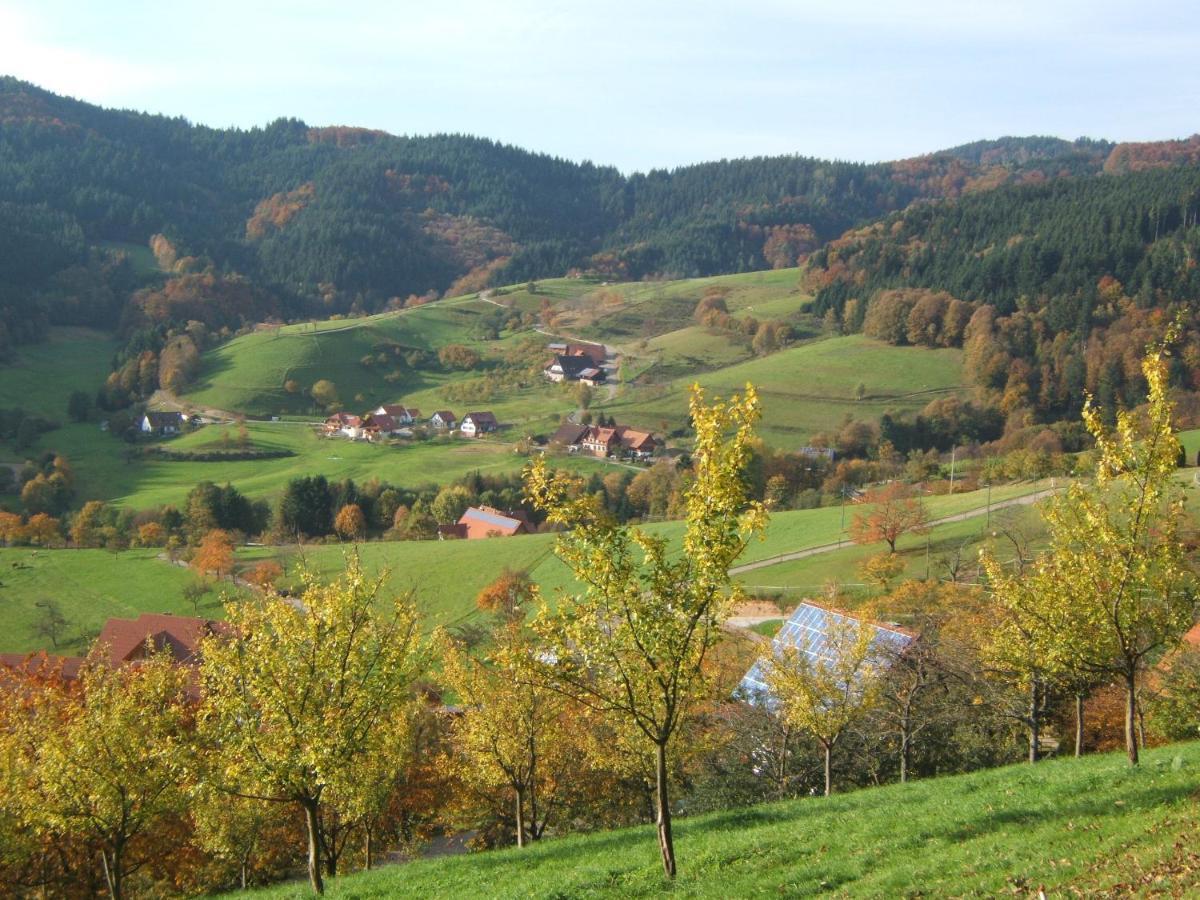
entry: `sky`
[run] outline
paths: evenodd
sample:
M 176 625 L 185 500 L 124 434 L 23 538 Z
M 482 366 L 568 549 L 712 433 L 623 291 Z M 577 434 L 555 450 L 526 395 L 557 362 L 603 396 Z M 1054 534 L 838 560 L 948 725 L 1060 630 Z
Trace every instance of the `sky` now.
M 1136 141 L 1186 137 L 1200 130 L 1200 4 L 1192 0 L 1088 0 L 927 0 L 742 0 L 735 2 L 464 0 L 318 2 L 267 0 L 175 4 L 137 0 L 0 0 L 0 72 L 100 105 L 158 112 L 213 126 L 253 127 L 286 115 L 317 125 L 355 125 L 402 134 L 471 133 L 563 157 L 642 171 L 722 158 L 786 154 L 864 161 L 905 158 L 983 138 L 1034 134 Z

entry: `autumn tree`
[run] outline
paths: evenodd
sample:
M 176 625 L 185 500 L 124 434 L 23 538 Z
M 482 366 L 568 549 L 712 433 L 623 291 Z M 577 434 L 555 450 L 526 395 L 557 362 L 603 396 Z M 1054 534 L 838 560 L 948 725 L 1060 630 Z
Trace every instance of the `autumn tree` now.
M 494 615 L 502 622 L 522 621 L 536 594 L 535 586 L 527 571 L 521 570 L 513 570 L 505 567 L 497 578 L 480 590 L 476 597 L 476 605 L 480 610 Z
M 876 706 L 881 694 L 880 662 L 874 648 L 875 628 L 869 624 L 838 615 L 829 615 L 819 650 L 804 644 L 776 647 L 764 654 L 759 661 L 771 702 L 777 704 L 778 714 L 793 726 L 811 735 L 822 747 L 824 758 L 824 789 L 827 797 L 833 790 L 832 757 L 835 746 L 847 730 Z
M 29 727 L 38 731 L 38 748 L 34 764 L 45 820 L 54 831 L 90 840 L 99 850 L 105 881 L 112 900 L 125 896 L 128 877 L 150 861 L 157 848 L 147 848 L 143 842 L 157 823 L 180 813 L 186 805 L 184 789 L 189 769 L 191 716 L 187 695 L 187 674 L 166 655 L 150 651 L 138 666 L 114 668 L 95 660 L 86 665 L 79 675 L 79 689 L 43 695 L 47 706 L 30 719 Z
M 682 555 L 671 552 L 665 538 L 615 524 L 595 495 L 580 491 L 576 479 L 565 473 L 551 473 L 543 458 L 536 459 L 526 471 L 526 490 L 531 501 L 546 513 L 550 522 L 571 528 L 556 543 L 556 552 L 584 587 L 580 594 L 561 596 L 557 612 L 542 611 L 533 626 L 549 646 L 545 675 L 561 690 L 587 706 L 616 715 L 641 737 L 654 758 L 657 829 L 664 871 L 672 879 L 676 871 L 667 780 L 675 738 L 708 688 L 704 662 L 717 640 L 727 604 L 738 593 L 728 576 L 728 568 L 766 523 L 765 507 L 749 500 L 744 475 L 759 409 L 755 389 L 748 384 L 745 395 L 707 405 L 700 387 L 693 388 L 689 409 L 695 431 L 694 472 L 685 496 L 686 514 Z
M 211 575 L 218 580 L 233 572 L 234 544 L 231 534 L 223 529 L 212 529 L 204 537 L 194 553 L 191 564 L 194 569 L 203 575 Z
M 886 542 L 892 555 L 896 552 L 896 543 L 901 536 L 910 533 L 924 533 L 927 529 L 928 516 L 925 506 L 920 498 L 913 496 L 911 489 L 898 482 L 892 482 L 880 489 L 867 492 L 862 502 L 870 505 L 870 511 L 863 513 L 857 513 L 852 521 L 849 531 L 852 540 L 860 544 Z
M 1101 411 L 1088 399 L 1083 412 L 1084 422 L 1098 450 L 1094 483 L 1074 482 L 1043 511 L 1050 532 L 1049 569 L 1054 585 L 1056 634 L 1063 639 L 1053 647 L 1058 655 L 1094 673 L 1119 679 L 1125 691 L 1125 742 L 1130 764 L 1138 764 L 1138 693 L 1145 670 L 1157 653 L 1172 645 L 1193 622 L 1195 578 L 1186 561 L 1179 531 L 1187 516 L 1181 490 L 1174 477 L 1179 449 L 1168 391 L 1168 349 L 1179 333 L 1173 325 L 1163 342 L 1150 346 L 1141 365 L 1148 388 L 1148 402 L 1142 417 L 1133 411 L 1118 411 L 1113 429 L 1105 426 Z
M 334 530 L 345 540 L 358 540 L 366 535 L 366 519 L 360 506 L 354 502 L 341 507 L 334 520 Z
M 202 673 L 206 694 L 200 717 L 201 733 L 221 759 L 221 790 L 244 797 L 293 805 L 303 813 L 308 839 L 308 875 L 314 891 L 324 892 L 323 872 L 336 873 L 336 858 L 330 855 L 322 820 L 350 809 L 366 793 L 376 792 L 381 770 L 403 742 L 396 739 L 410 707 L 410 687 L 424 666 L 414 605 L 406 595 L 385 600 L 381 595 L 385 575 L 368 580 L 356 555 L 349 557 L 340 581 L 321 585 L 310 572 L 303 575 L 304 589 L 297 602 L 273 592 L 225 605 L 231 634 L 204 641 Z
M 49 640 L 53 648 L 57 650 L 59 641 L 69 624 L 58 602 L 50 597 L 35 601 L 34 605 L 38 610 L 32 626 L 32 633 L 36 638 Z
M 339 398 L 336 386 L 332 381 L 325 379 L 321 379 L 314 383 L 310 391 L 310 394 L 314 401 L 322 408 L 328 408 L 339 402 Z
M 252 568 L 245 576 L 247 581 L 264 591 L 273 588 L 284 573 L 281 564 L 274 560 L 264 560 Z
M 483 793 L 506 792 L 513 814 L 516 845 L 539 839 L 557 812 L 568 781 L 579 772 L 579 755 L 570 737 L 572 725 L 565 716 L 567 701 L 563 694 L 533 677 L 534 649 L 522 622 L 515 619 L 497 625 L 488 651 L 478 658 L 444 632 L 439 632 L 444 684 L 455 693 L 463 713 L 452 727 L 459 776 Z

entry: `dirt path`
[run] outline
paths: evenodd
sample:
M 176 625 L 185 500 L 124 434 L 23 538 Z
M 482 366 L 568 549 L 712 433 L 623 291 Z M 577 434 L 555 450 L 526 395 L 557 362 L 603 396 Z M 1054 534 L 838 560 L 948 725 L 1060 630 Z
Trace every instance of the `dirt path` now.
M 729 570 L 729 575 L 738 575 L 759 569 L 766 568 L 785 562 L 806 558 L 838 550 L 847 546 L 847 542 L 843 540 L 835 543 L 824 544 L 766 558 L 734 567 Z M 989 507 L 994 511 L 1017 506 L 1031 505 L 1055 493 L 1055 489 L 1045 489 L 1033 493 L 992 503 Z M 987 507 L 985 506 L 946 516 L 928 522 L 930 527 L 962 521 L 985 514 Z

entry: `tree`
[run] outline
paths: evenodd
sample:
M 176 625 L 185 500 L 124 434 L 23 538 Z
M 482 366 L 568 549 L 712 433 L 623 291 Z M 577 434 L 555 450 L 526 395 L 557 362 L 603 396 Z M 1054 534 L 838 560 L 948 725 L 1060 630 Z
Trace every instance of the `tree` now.
M 676 871 L 667 778 L 674 739 L 706 691 L 705 659 L 717 640 L 727 603 L 737 592 L 727 573 L 750 539 L 763 529 L 767 515 L 761 503 L 750 501 L 743 474 L 750 457 L 753 426 L 759 414 L 756 391 L 748 384 L 744 396 L 705 405 L 703 391 L 694 386 L 689 406 L 695 434 L 693 479 L 686 493 L 686 520 L 682 554 L 670 553 L 665 538 L 617 525 L 598 501 L 566 473 L 552 473 L 540 457 L 526 469 L 526 493 L 534 504 L 547 513 L 548 521 L 572 528 L 556 544 L 556 552 L 585 587 L 579 595 L 561 597 L 557 613 L 542 611 L 533 626 L 550 647 L 544 674 L 561 690 L 589 707 L 614 714 L 640 735 L 654 755 L 657 830 L 664 871 L 672 879 Z
M 204 576 L 210 574 L 215 578 L 220 579 L 231 573 L 233 568 L 234 543 L 231 535 L 223 529 L 213 529 L 206 534 L 195 552 L 191 561 L 191 566 Z
M 478 353 L 470 347 L 460 344 L 448 344 L 438 350 L 438 360 L 444 368 L 468 371 L 476 368 L 481 361 Z
M 506 567 L 496 579 L 482 589 L 476 597 L 476 605 L 480 610 L 493 614 L 502 622 L 523 621 L 527 608 L 536 596 L 535 586 L 527 571 L 521 570 L 511 570 Z
M 298 535 L 317 536 L 328 534 L 332 528 L 334 507 L 329 484 L 324 475 L 293 478 L 288 484 L 280 501 L 278 523 L 283 533 L 293 537 Z
M 158 522 L 151 521 L 143 524 L 138 528 L 137 537 L 137 545 L 141 547 L 160 547 L 164 545 L 166 538 L 166 532 L 163 526 Z
M 850 536 L 858 544 L 868 544 L 882 541 L 887 543 L 892 554 L 896 553 L 896 542 L 903 535 L 909 533 L 924 533 L 927 529 L 927 512 L 921 500 L 913 496 L 909 488 L 898 482 L 893 482 L 880 489 L 867 492 L 862 502 L 872 504 L 869 512 L 856 514 L 849 529 Z
M 339 399 L 336 385 L 332 381 L 325 379 L 319 379 L 312 387 L 310 391 L 310 395 L 317 404 L 323 408 L 328 408 L 337 403 Z
M 1057 602 L 1051 611 L 1055 654 L 1090 672 L 1119 678 L 1125 692 L 1125 742 L 1130 764 L 1138 764 L 1138 694 L 1143 674 L 1153 656 L 1173 644 L 1192 623 L 1195 610 L 1194 577 L 1185 560 L 1179 525 L 1186 520 L 1183 495 L 1174 477 L 1179 444 L 1173 427 L 1168 385 L 1168 346 L 1178 337 L 1178 326 L 1170 327 L 1163 342 L 1150 346 L 1141 365 L 1148 388 L 1147 407 L 1141 420 L 1133 411 L 1118 411 L 1113 429 L 1106 428 L 1101 412 L 1088 398 L 1083 411 L 1084 422 L 1098 449 L 1094 484 L 1074 483 L 1043 510 L 1052 544 L 1044 563 Z
M 58 602 L 50 598 L 45 598 L 34 602 L 39 612 L 32 626 L 32 633 L 36 638 L 49 640 L 53 648 L 57 649 L 59 640 L 69 624 Z
M 880 663 L 873 648 L 874 628 L 870 624 L 841 616 L 829 616 L 819 654 L 809 653 L 810 647 L 787 645 L 764 654 L 759 661 L 770 696 L 778 705 L 778 714 L 793 726 L 813 735 L 824 751 L 824 776 L 826 797 L 833 792 L 832 757 L 834 748 L 845 732 L 878 704 L 881 692 Z
M 444 488 L 438 493 L 430 506 L 430 512 L 439 524 L 456 523 L 471 504 L 472 500 L 471 493 L 467 488 L 460 485 L 452 485 Z
M 360 506 L 354 502 L 341 507 L 335 519 L 334 529 L 344 540 L 358 540 L 366 535 L 366 519 Z
M 100 546 L 102 542 L 101 528 L 105 525 L 107 508 L 103 501 L 92 500 L 85 503 L 80 512 L 76 514 L 70 530 L 70 536 L 75 545 L 82 548 Z
M 283 574 L 283 568 L 277 561 L 268 559 L 259 563 L 250 570 L 245 577 L 247 581 L 264 591 L 272 588 Z
M 487 794 L 498 789 L 509 792 L 517 846 L 523 847 L 528 839 L 539 840 L 558 808 L 557 803 L 572 775 L 578 775 L 579 755 L 570 737 L 573 724 L 564 715 L 567 702 L 563 694 L 533 678 L 534 648 L 521 620 L 514 619 L 496 626 L 489 650 L 478 659 L 443 631 L 438 634 L 444 684 L 453 691 L 464 711 L 453 727 L 454 744 L 460 761 L 457 775 Z
M 47 821 L 54 830 L 90 840 L 99 848 L 106 883 L 113 900 L 124 897 L 127 877 L 151 860 L 152 853 L 138 843 L 157 823 L 182 811 L 186 804 L 183 790 L 190 760 L 190 723 L 186 671 L 174 664 L 168 653 L 156 653 L 151 647 L 139 665 L 113 668 L 96 660 L 85 665 L 79 676 L 79 690 L 48 693 L 43 707 L 28 725 L 38 733 L 36 775 Z
M 882 590 L 886 590 L 894 579 L 900 576 L 905 571 L 905 564 L 904 559 L 892 553 L 880 553 L 867 558 L 860 563 L 858 570 L 865 581 L 876 586 Z
M 396 739 L 409 709 L 411 685 L 425 666 L 411 597 L 382 598 L 380 594 L 386 574 L 372 580 L 366 577 L 357 556 L 350 556 L 339 582 L 320 584 L 310 572 L 303 575 L 304 589 L 297 602 L 271 591 L 254 599 L 226 603 L 230 637 L 214 636 L 203 643 L 202 679 L 207 693 L 200 714 L 200 731 L 221 758 L 222 790 L 244 797 L 294 805 L 303 812 L 308 839 L 308 876 L 315 892 L 323 892 L 322 870 L 336 874 L 336 848 L 328 845 L 322 817 L 328 802 L 348 807 L 352 799 L 376 788 L 381 765 L 403 742 Z
M 74 422 L 86 422 L 90 415 L 92 407 L 91 395 L 84 391 L 72 391 L 68 398 L 67 411 L 68 417 Z
M 34 545 L 46 547 L 61 543 L 61 528 L 59 520 L 45 513 L 38 513 L 29 517 L 23 529 L 23 535 L 25 540 Z

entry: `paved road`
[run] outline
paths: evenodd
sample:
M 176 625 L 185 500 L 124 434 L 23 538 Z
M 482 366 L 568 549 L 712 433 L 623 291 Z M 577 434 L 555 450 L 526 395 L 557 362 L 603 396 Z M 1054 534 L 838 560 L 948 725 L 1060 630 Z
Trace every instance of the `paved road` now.
M 845 541 L 815 546 L 747 563 L 729 569 L 729 575 L 737 575 L 787 562 L 834 551 L 847 546 Z M 1029 505 L 1037 502 L 1055 493 L 1055 489 L 1045 489 L 1033 493 L 992 503 L 990 508 L 994 511 L 1015 506 Z M 961 521 L 979 516 L 987 512 L 984 506 L 929 521 L 930 527 Z

